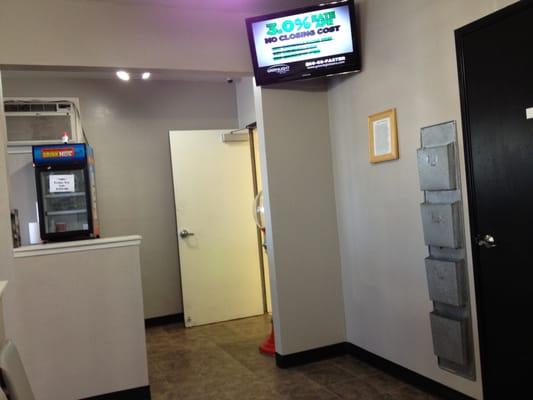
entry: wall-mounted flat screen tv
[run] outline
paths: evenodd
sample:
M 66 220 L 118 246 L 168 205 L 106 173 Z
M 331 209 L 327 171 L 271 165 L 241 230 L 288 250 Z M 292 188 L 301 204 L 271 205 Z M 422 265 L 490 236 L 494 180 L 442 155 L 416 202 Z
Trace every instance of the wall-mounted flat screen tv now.
M 274 83 L 356 71 L 360 71 L 360 51 L 358 47 L 354 2 L 346 0 L 246 19 L 247 30 L 251 51 L 255 77 L 257 85 L 266 85 Z

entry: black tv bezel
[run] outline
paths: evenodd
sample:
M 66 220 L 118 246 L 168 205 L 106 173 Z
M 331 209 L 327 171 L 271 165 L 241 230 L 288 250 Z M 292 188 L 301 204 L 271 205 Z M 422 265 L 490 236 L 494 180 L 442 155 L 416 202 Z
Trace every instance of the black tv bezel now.
M 278 12 L 255 17 L 246 18 L 246 26 L 249 45 L 250 48 L 255 78 L 257 86 L 266 86 L 278 83 L 310 79 L 326 76 L 330 76 L 339 74 L 357 72 L 361 71 L 361 56 L 358 35 L 358 27 L 355 10 L 355 4 L 353 0 L 341 0 L 332 2 Z M 257 56 L 252 26 L 255 23 L 272 19 L 281 18 L 303 13 L 324 10 L 348 5 L 351 25 L 352 43 L 353 51 L 350 53 L 340 53 L 333 56 L 338 56 L 349 55 L 353 57 L 353 61 L 342 65 L 321 70 L 315 70 L 304 75 L 298 74 L 290 74 L 286 76 L 277 76 L 271 79 L 260 79 L 259 72 L 260 68 L 265 68 L 258 66 Z M 305 61 L 319 59 L 323 57 L 317 57 Z M 293 64 L 303 62 L 298 61 Z M 283 63 L 289 65 L 293 63 Z

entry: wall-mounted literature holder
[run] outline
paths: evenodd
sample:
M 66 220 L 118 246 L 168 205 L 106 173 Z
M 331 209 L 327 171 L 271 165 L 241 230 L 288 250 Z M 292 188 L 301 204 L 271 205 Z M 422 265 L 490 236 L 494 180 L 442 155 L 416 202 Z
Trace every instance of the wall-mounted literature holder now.
M 434 309 L 429 315 L 432 333 L 434 352 L 437 357 L 439 367 L 455 374 L 475 380 L 475 366 L 473 354 L 473 337 L 464 243 L 464 229 L 457 145 L 456 123 L 452 121 L 421 128 L 421 148 L 417 150 L 417 159 L 421 191 L 424 191 L 424 201 L 421 205 L 421 215 L 423 226 L 425 244 L 429 247 L 429 255 L 425 260 L 429 298 L 433 301 Z

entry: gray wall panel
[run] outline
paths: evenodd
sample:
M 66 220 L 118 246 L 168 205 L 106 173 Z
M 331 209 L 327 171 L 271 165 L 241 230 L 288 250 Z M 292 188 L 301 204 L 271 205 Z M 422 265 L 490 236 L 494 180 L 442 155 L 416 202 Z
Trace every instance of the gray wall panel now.
M 420 185 L 421 190 L 452 190 L 456 188 L 454 144 L 451 143 L 445 146 L 441 146 L 430 148 L 422 148 L 417 150 L 417 157 Z
M 456 306 L 464 306 L 466 301 L 464 275 L 464 263 L 461 261 L 453 261 L 441 260 L 427 257 L 425 261 L 430 300 Z
M 447 204 L 437 204 L 423 203 L 421 206 L 421 212 L 423 227 L 425 244 L 436 246 L 456 248 L 460 247 L 461 243 L 461 236 L 459 230 L 459 203 Z
M 430 317 L 435 355 L 446 360 L 462 365 L 466 364 L 468 360 L 466 341 L 466 337 L 467 333 L 465 321 L 448 318 L 432 312 Z

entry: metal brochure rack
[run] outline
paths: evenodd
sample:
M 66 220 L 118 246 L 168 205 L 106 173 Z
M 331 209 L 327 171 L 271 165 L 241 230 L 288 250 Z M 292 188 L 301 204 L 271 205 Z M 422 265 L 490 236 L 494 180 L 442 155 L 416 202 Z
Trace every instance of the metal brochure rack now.
M 424 191 L 424 201 L 421 205 L 421 213 L 425 243 L 429 248 L 429 256 L 425 260 L 429 297 L 433 301 L 434 309 L 430 314 L 430 319 L 433 341 L 434 352 L 438 359 L 438 367 L 470 379 L 475 379 L 475 365 L 473 355 L 472 327 L 466 263 L 460 176 L 458 164 L 456 125 L 454 121 L 421 128 L 421 148 L 417 150 L 417 159 L 421 191 Z

